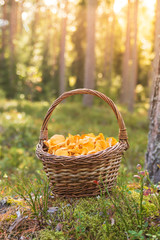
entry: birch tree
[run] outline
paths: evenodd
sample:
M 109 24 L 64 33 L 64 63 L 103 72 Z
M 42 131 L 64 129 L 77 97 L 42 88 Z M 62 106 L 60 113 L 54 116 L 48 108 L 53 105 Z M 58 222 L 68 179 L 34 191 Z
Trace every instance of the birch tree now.
M 158 24 L 160 21 L 160 1 L 158 0 L 157 0 L 156 19 L 155 43 L 155 54 L 154 67 L 153 82 L 153 86 L 151 99 L 150 106 L 150 124 L 149 128 L 148 145 L 148 149 L 147 149 L 145 165 L 149 172 L 150 179 L 155 183 L 156 183 L 160 182 L 160 32 L 159 27 L 157 30 Z

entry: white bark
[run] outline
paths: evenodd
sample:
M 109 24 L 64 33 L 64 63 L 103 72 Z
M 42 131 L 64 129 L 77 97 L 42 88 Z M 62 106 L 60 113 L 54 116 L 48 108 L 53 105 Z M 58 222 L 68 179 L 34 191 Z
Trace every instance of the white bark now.
M 154 64 L 153 85 L 153 86 L 150 109 L 150 123 L 149 130 L 148 143 L 148 147 L 146 155 L 146 161 L 145 163 L 147 168 L 149 172 L 149 175 L 151 179 L 154 183 L 158 183 L 160 180 L 160 36 L 158 35 L 155 42 L 156 43 L 155 50 L 156 50 Z M 160 4 L 156 6 L 160 8 Z

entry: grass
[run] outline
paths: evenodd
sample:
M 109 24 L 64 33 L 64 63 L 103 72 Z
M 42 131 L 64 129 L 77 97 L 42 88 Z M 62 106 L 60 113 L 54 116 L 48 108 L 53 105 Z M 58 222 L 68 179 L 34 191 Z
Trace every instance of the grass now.
M 4 235 L 8 226 L 15 222 L 17 207 L 20 209 L 21 213 L 27 217 L 26 226 L 30 226 L 30 230 L 23 231 L 20 225 L 12 236 L 12 240 L 23 235 L 29 237 L 25 239 L 38 239 L 42 240 L 59 239 L 91 239 L 96 240 L 100 239 L 104 240 L 117 239 L 159 239 L 160 226 L 157 223 L 159 216 L 159 195 L 156 191 L 156 186 L 152 186 L 147 195 L 142 194 L 148 189 L 144 177 L 140 183 L 133 180 L 133 174 L 136 173 L 136 166 L 139 162 L 143 167 L 147 147 L 148 125 L 148 104 L 137 105 L 133 114 L 129 113 L 123 106 L 117 105 L 124 119 L 128 133 L 130 147 L 122 161 L 117 187 L 114 190 L 107 198 L 103 194 L 95 198 L 73 199 L 54 199 L 51 193 L 48 195 L 48 186 L 46 180 L 41 176 L 42 164 L 35 156 L 35 150 L 39 135 L 41 125 L 50 103 L 46 102 L 35 102 L 10 100 L 10 101 L 3 99 L 0 103 L 0 140 L 1 150 L 0 155 L 1 159 L 0 164 L 0 183 L 1 189 L 0 194 L 0 200 L 8 197 L 8 211 L 14 211 L 3 217 L 3 223 L 0 228 L 0 233 Z M 106 137 L 112 136 L 118 139 L 118 126 L 116 118 L 108 105 L 97 102 L 92 108 L 83 107 L 78 98 L 73 98 L 75 101 L 67 101 L 56 108 L 51 117 L 48 128 L 50 138 L 54 134 L 79 134 L 92 132 L 98 135 L 101 131 Z M 52 206 L 51 213 L 46 209 Z M 14 200 L 17 195 L 20 200 Z M 33 221 L 35 221 L 35 228 L 33 228 Z M 6 179 L 10 184 L 6 185 Z

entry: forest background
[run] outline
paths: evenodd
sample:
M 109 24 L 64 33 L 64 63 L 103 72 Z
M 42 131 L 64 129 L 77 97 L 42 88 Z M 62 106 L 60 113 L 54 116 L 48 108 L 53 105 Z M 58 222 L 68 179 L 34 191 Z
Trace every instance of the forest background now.
M 160 236 L 160 190 L 159 179 L 160 173 L 159 142 L 160 130 L 159 126 L 160 78 L 160 41 L 159 37 L 160 33 L 160 0 L 38 0 L 0 0 L 0 239 L 61 239 L 103 239 L 154 239 L 158 240 Z M 65 91 L 72 90 L 77 88 L 88 88 L 95 89 L 103 93 L 113 100 L 121 113 L 127 127 L 128 139 L 130 147 L 123 156 L 118 176 L 117 184 L 110 195 L 101 194 L 94 198 L 62 200 L 54 196 L 42 171 L 43 167 L 41 161 L 35 157 L 36 146 L 39 140 L 40 129 L 47 110 L 56 98 Z M 80 134 L 92 132 L 96 135 L 103 133 L 105 137 L 115 137 L 118 141 L 118 124 L 115 115 L 106 103 L 95 97 L 75 95 L 69 98 L 57 106 L 50 119 L 48 127 L 49 137 L 55 134 Z M 148 167 L 149 175 L 142 169 Z M 153 185 L 150 179 L 157 184 Z M 99 182 L 94 183 L 99 187 Z
M 144 164 L 145 154 L 147 150 L 147 140 L 149 128 L 148 113 L 152 86 L 154 77 L 153 64 L 155 53 L 156 40 L 155 36 L 158 28 L 156 27 L 157 7 L 156 1 L 143 0 L 139 1 L 95 0 L 62 0 L 58 1 L 40 0 L 0 0 L 0 97 L 1 101 L 0 106 L 2 112 L 0 130 L 2 134 L 1 139 L 1 176 L 18 171 L 35 173 L 35 170 L 41 168 L 39 161 L 35 158 L 34 153 L 39 134 L 41 124 L 47 110 L 55 98 L 65 91 L 84 87 L 96 89 L 101 91 L 113 100 L 118 106 L 126 123 L 129 137 L 130 147 L 123 163 L 128 171 L 135 169 L 136 163 Z M 99 133 L 103 132 L 105 136 L 118 136 L 118 126 L 115 117 L 110 109 L 105 106 L 99 99 L 95 98 L 93 107 L 88 111 L 87 106 L 93 105 L 93 99 L 85 97 L 81 106 L 82 96 L 74 96 L 56 110 L 50 122 L 49 129 L 50 137 L 55 133 L 65 134 L 69 132 L 73 134 L 89 132 Z

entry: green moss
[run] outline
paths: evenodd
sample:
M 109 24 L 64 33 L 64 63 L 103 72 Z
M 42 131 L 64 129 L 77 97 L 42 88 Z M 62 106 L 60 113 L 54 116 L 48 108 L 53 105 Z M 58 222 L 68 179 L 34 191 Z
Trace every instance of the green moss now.
M 143 201 L 143 213 L 145 217 L 152 217 L 158 215 L 159 213 L 158 209 L 156 205 L 148 201 L 150 200 L 147 199 Z
M 18 205 L 22 206 L 25 206 L 24 201 L 21 199 L 16 199 L 9 197 L 7 201 L 7 203 L 12 205 L 12 204 L 20 206 Z
M 13 215 L 9 215 L 6 219 L 6 221 L 8 221 L 15 220 L 17 217 L 16 213 L 15 215 L 11 214 Z
M 158 204 L 156 196 L 152 194 L 153 195 L 143 196 L 143 213 L 144 217 L 149 217 L 154 216 L 159 214 Z M 137 204 L 139 204 L 139 202 L 140 194 L 134 190 L 133 190 L 131 195 Z
M 154 225 L 156 226 L 151 226 L 146 232 L 145 230 L 145 234 L 147 238 L 147 239 L 151 240 L 155 240 L 153 239 L 157 240 L 160 239 L 160 226 Z
M 39 233 L 38 239 L 41 240 L 65 240 L 66 238 L 64 236 L 63 232 L 59 232 L 51 230 L 45 229 L 46 230 L 41 230 Z
M 111 211 L 112 207 L 112 203 L 111 203 L 110 199 L 105 199 L 107 198 L 103 197 L 98 199 L 83 199 L 79 204 L 78 203 L 74 212 L 74 217 L 76 220 L 74 225 L 77 235 L 85 239 L 103 239 L 101 240 L 110 239 L 118 239 L 122 240 L 126 238 L 126 234 L 125 232 L 127 231 L 126 227 L 119 214 L 119 213 L 115 212 L 115 209 Z M 131 219 L 131 216 L 128 212 L 127 206 L 123 204 L 122 204 L 120 209 L 121 213 L 125 219 L 126 220 L 128 229 L 136 228 L 136 218 L 133 212 L 132 217 Z M 132 224 L 135 223 L 135 226 Z

